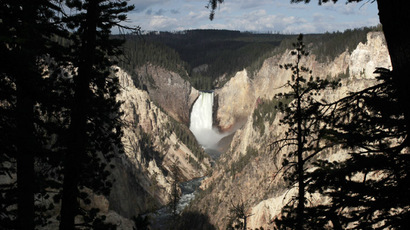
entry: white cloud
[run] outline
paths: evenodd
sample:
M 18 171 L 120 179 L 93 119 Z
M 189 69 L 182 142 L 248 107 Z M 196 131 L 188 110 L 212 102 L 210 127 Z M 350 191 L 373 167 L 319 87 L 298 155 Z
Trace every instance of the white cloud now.
M 313 23 L 320 24 L 325 23 L 330 24 L 334 22 L 335 20 L 335 19 L 334 15 L 330 14 L 314 13 L 316 14 L 313 14 L 311 20 Z
M 300 17 L 290 15 L 276 14 L 271 14 L 265 9 L 256 9 L 250 12 L 243 11 L 242 14 L 237 14 L 234 16 L 222 16 L 221 21 L 224 21 L 227 29 L 232 29 L 246 31 L 258 31 L 262 32 L 271 31 L 284 31 L 288 32 L 292 30 L 293 31 L 292 27 L 298 24 L 307 23 L 307 20 Z
M 199 12 L 190 11 L 188 14 L 188 15 L 191 21 L 192 20 L 204 20 L 204 21 L 208 19 L 209 17 L 209 11 L 203 10 Z
M 170 30 L 170 28 L 171 28 L 178 25 L 178 20 L 174 18 L 167 17 L 162 15 L 155 15 L 151 17 L 149 21 L 149 28 L 153 28 L 149 30 Z
M 309 4 L 290 4 L 290 0 L 226 0 L 217 8 L 215 17 L 213 21 L 209 20 L 209 9 L 205 8 L 209 0 L 131 0 L 130 3 L 135 5 L 137 9 L 128 14 L 130 25 L 140 25 L 143 30 L 179 30 L 200 28 L 219 29 L 227 29 L 247 31 L 274 31 L 288 33 L 313 33 L 329 31 L 342 30 L 349 28 L 354 28 L 371 25 L 378 24 L 377 7 L 375 4 L 345 4 L 345 1 L 340 1 L 336 4 L 325 4 L 318 7 L 317 2 L 313 1 Z
M 364 13 L 369 5 L 366 3 L 359 3 L 355 2 L 349 3 L 346 4 L 345 2 L 341 1 L 337 2 L 339 3 L 333 3 L 331 2 L 325 3 L 322 5 L 326 10 L 335 12 L 342 15 L 353 15 L 360 14 Z

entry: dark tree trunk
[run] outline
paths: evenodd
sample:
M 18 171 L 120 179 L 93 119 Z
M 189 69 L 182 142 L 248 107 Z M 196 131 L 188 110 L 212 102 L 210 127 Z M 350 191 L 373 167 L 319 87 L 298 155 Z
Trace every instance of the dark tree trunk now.
M 302 131 L 301 124 L 302 126 L 301 113 L 301 107 L 300 96 L 298 99 L 298 104 L 297 111 L 298 115 L 297 128 L 297 140 L 298 144 L 297 151 L 297 168 L 296 168 L 298 176 L 297 175 L 298 185 L 298 195 L 297 216 L 297 222 L 296 229 L 301 230 L 303 230 L 304 217 L 305 201 L 305 192 L 304 175 L 304 171 L 303 166 L 304 168 L 303 149 Z
M 247 230 L 247 217 L 248 216 L 244 215 L 244 225 L 243 229 L 246 230 Z
M 405 116 L 407 133 L 410 133 L 410 105 L 409 107 L 410 92 L 410 39 L 408 35 L 410 28 L 410 0 L 377 0 L 378 5 L 380 22 L 382 23 L 385 36 L 392 63 L 393 72 L 399 93 L 399 101 L 403 106 Z
M 337 215 L 334 210 L 331 210 L 327 217 L 332 223 L 333 225 L 333 229 L 336 230 L 343 230 L 342 226 Z
M 304 217 L 305 201 L 305 194 L 304 175 L 304 171 L 303 166 L 304 168 L 303 150 L 304 142 L 303 144 L 302 122 L 303 122 L 302 115 L 302 103 L 301 105 L 302 96 L 300 91 L 301 89 L 300 81 L 301 75 L 300 77 L 300 72 L 299 61 L 300 63 L 299 50 L 298 52 L 298 58 L 296 66 L 297 67 L 296 84 L 296 94 L 297 106 L 296 110 L 297 128 L 297 165 L 296 169 L 298 176 L 297 175 L 298 187 L 298 197 L 297 214 L 296 221 L 297 219 L 296 228 L 298 230 L 303 230 Z
M 37 81 L 41 77 L 37 67 L 36 60 L 39 49 L 37 41 L 42 38 L 36 29 L 36 25 L 37 11 L 40 5 L 39 1 L 21 1 L 21 26 L 17 31 L 17 36 L 19 36 L 22 42 L 21 47 L 14 50 L 16 55 L 13 59 L 12 67 L 16 77 L 16 93 L 17 97 L 16 112 L 16 128 L 17 168 L 17 195 L 18 199 L 17 204 L 18 206 L 17 217 L 18 229 L 24 229 L 31 230 L 35 228 L 34 220 L 35 216 L 34 195 L 35 185 L 34 156 L 39 149 L 37 145 L 34 122 L 34 110 Z
M 17 186 L 18 208 L 18 229 L 34 229 L 34 178 L 35 180 L 34 171 L 34 154 L 35 144 L 33 118 L 34 116 L 33 111 L 34 103 L 30 94 L 30 88 L 26 87 L 29 83 L 28 78 L 33 76 L 18 76 L 17 91 L 17 103 L 16 112 L 17 134 L 16 139 L 17 155 Z
M 64 166 L 65 167 L 64 174 L 63 194 L 61 216 L 60 229 L 64 229 L 70 230 L 74 229 L 74 225 L 75 217 L 78 212 L 79 205 L 77 200 L 79 179 L 82 169 L 86 163 L 85 160 L 87 137 L 86 123 L 88 115 L 87 110 L 89 98 L 91 94 L 90 87 L 91 76 L 93 73 L 92 69 L 94 64 L 96 43 L 96 32 L 98 13 L 97 15 L 98 0 L 90 0 L 86 16 L 85 28 L 80 55 L 80 62 L 78 70 L 78 76 L 75 77 L 75 89 L 74 102 L 71 113 L 70 135 L 68 150 Z

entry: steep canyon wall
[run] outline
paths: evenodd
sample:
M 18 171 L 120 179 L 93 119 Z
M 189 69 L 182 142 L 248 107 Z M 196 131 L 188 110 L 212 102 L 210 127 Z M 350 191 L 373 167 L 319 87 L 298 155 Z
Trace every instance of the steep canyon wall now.
M 181 122 L 188 126 L 189 124 L 190 110 L 194 102 L 199 95 L 199 91 L 192 87 L 189 82 L 184 79 L 177 73 L 165 69 L 148 63 L 143 66 L 136 69 L 139 78 L 146 87 L 148 93 L 151 99 L 177 121 Z
M 275 154 L 271 147 L 272 143 L 283 135 L 285 128 L 278 123 L 282 115 L 278 113 L 272 122 L 266 120 L 263 124 L 263 129 L 254 125 L 254 113 L 260 104 L 272 99 L 274 95 L 287 89 L 283 87 L 290 78 L 291 73 L 279 68 L 279 64 L 292 63 L 292 57 L 289 50 L 284 53 L 267 59 L 256 76 L 252 79 L 248 77 L 246 70 L 238 72 L 224 87 L 215 91 L 218 98 L 218 108 L 216 116 L 220 129 L 228 130 L 246 117 L 246 123 L 235 133 L 229 149 L 226 153 L 222 154 L 212 173 L 202 184 L 203 191 L 200 196 L 190 208 L 209 215 L 212 223 L 220 229 L 225 229 L 228 219 L 229 209 L 234 205 L 244 203 L 248 216 L 248 227 L 252 229 L 262 226 L 266 229 L 272 228 L 270 221 L 281 212 L 281 208 L 294 192 L 288 190 L 281 174 L 277 174 L 282 164 L 282 154 Z M 322 92 L 320 97 L 329 101 L 334 101 L 352 92 L 374 85 L 376 81 L 373 72 L 376 67 L 391 68 L 389 57 L 383 34 L 378 32 L 368 33 L 366 44 L 360 43 L 353 52 L 346 51 L 332 61 L 325 63 L 319 63 L 313 54 L 304 60 L 302 64 L 312 69 L 314 76 L 325 78 L 337 78 L 343 75 L 342 86 L 335 90 L 329 89 Z M 334 149 L 324 154 L 324 156 L 336 159 L 345 157 L 340 149 Z
M 114 184 L 109 198 L 110 208 L 125 217 L 130 218 L 138 214 L 153 210 L 168 203 L 172 180 L 171 166 L 176 163 L 181 181 L 190 180 L 204 175 L 210 165 L 208 158 L 201 159 L 194 153 L 180 140 L 175 131 L 176 122 L 154 103 L 147 92 L 136 88 L 130 75 L 117 67 L 117 72 L 122 88 L 121 94 L 116 98 L 123 102 L 121 108 L 123 112 L 124 132 L 122 139 L 125 149 L 125 154 L 115 161 L 117 166 L 113 171 Z M 171 82 L 169 87 L 161 86 L 166 89 L 175 90 L 171 86 L 184 87 L 187 85 L 177 83 L 173 84 L 172 81 L 179 81 L 178 76 L 172 76 L 172 73 L 167 73 Z M 186 103 L 186 98 L 179 100 Z M 181 88 L 175 93 L 181 93 Z
M 244 117 L 248 117 L 251 112 L 253 112 L 257 99 L 271 99 L 275 95 L 286 90 L 283 86 L 290 80 L 291 73 L 283 69 L 279 68 L 279 64 L 294 63 L 294 57 L 290 54 L 291 50 L 288 50 L 283 53 L 266 59 L 256 76 L 252 78 L 249 77 L 246 70 L 240 71 L 221 88 L 216 90 L 215 94 L 218 99 L 219 106 L 216 117 L 217 124 L 221 130 L 226 130 L 233 126 Z M 380 32 L 372 32 L 367 34 L 367 44 L 360 43 L 354 51 L 346 51 L 331 61 L 326 63 L 319 63 L 314 55 L 310 55 L 303 62 L 304 66 L 310 68 L 313 72 L 314 77 L 326 78 L 329 77 L 335 78 L 341 75 L 348 76 L 352 79 L 359 79 L 363 78 L 372 79 L 374 78 L 373 72 L 376 67 L 385 67 L 387 68 L 391 66 L 388 52 L 384 38 L 384 35 Z

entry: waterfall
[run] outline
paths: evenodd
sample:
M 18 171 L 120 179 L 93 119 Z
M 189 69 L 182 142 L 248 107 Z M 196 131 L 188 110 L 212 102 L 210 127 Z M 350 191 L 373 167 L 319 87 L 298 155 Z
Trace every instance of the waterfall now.
M 206 149 L 215 149 L 219 140 L 224 136 L 217 131 L 213 127 L 213 118 L 212 114 L 213 110 L 214 92 L 200 92 L 200 94 L 193 106 L 190 119 L 190 129 L 195 136 L 199 143 Z
M 190 128 L 193 133 L 197 132 L 205 129 L 206 130 L 212 129 L 212 116 L 213 100 L 214 96 L 213 93 L 200 92 L 200 95 L 197 100 L 193 106 L 191 114 L 191 119 Z

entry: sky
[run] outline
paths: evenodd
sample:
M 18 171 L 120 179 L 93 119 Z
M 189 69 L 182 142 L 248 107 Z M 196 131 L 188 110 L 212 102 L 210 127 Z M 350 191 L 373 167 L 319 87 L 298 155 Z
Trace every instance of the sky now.
M 136 7 L 133 11 L 128 13 L 127 25 L 136 26 L 140 26 L 142 31 L 179 31 L 191 29 L 224 29 L 244 31 L 280 33 L 288 34 L 309 33 L 318 33 L 340 31 L 367 26 L 375 26 L 379 24 L 377 3 L 370 0 L 364 0 L 358 3 L 352 3 L 346 4 L 346 0 L 339 0 L 337 4 L 332 3 L 328 3 L 318 6 L 318 0 L 313 0 L 308 4 L 300 3 L 291 5 L 290 0 L 226 0 L 218 7 L 213 21 L 209 20 L 210 10 L 206 8 L 209 0 L 131 0 L 128 2 Z

